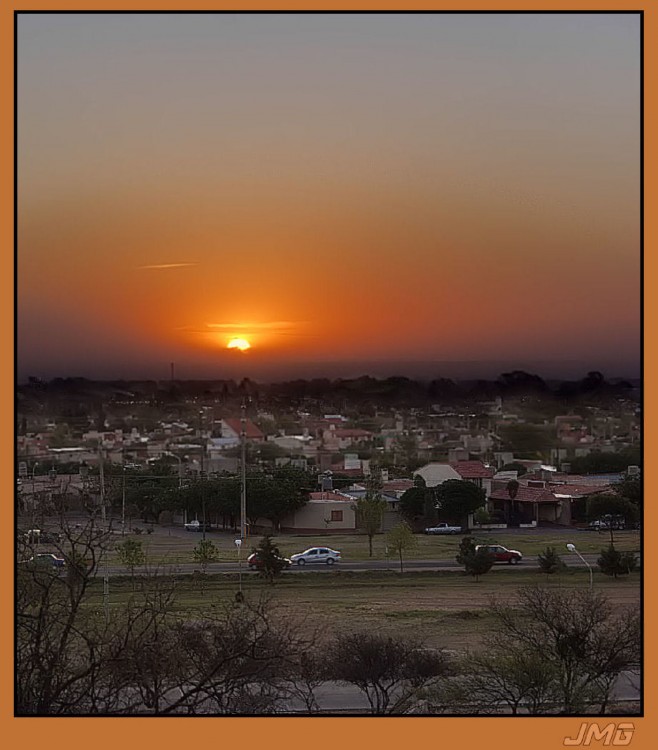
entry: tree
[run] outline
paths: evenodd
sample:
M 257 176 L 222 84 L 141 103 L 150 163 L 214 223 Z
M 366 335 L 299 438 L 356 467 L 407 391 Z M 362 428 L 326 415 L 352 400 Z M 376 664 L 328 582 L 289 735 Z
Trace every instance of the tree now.
M 542 572 L 548 575 L 561 571 L 565 566 L 563 562 L 554 547 L 548 546 L 544 551 L 538 555 L 538 561 L 540 569 Z
M 97 715 L 154 714 L 158 715 L 259 714 L 276 712 L 291 672 L 296 671 L 311 646 L 311 637 L 301 635 L 303 623 L 278 615 L 266 599 L 254 604 L 248 601 L 238 608 L 230 604 L 205 609 L 191 617 L 178 600 L 177 581 L 155 575 L 145 577 L 143 587 L 129 598 L 121 597 L 113 601 L 112 616 L 107 621 L 97 603 L 98 561 L 106 551 L 110 536 L 91 526 L 67 531 L 59 551 L 69 563 L 74 553 L 90 565 L 81 567 L 74 586 L 67 578 L 41 566 L 18 566 L 16 595 L 16 669 L 15 714 L 20 715 Z
M 373 548 L 372 546 L 374 535 L 381 530 L 382 523 L 384 514 L 387 508 L 387 502 L 381 498 L 381 486 L 382 488 L 381 474 L 374 472 L 366 481 L 366 494 L 364 498 L 359 499 L 353 507 L 356 517 L 356 525 L 367 534 L 369 543 L 369 556 L 372 557 L 373 553 Z
M 635 608 L 620 610 L 613 607 L 602 594 L 582 589 L 568 591 L 536 587 L 527 587 L 519 590 L 516 608 L 493 601 L 490 610 L 496 622 L 487 641 L 487 650 L 505 653 L 512 646 L 521 650 L 531 659 L 544 662 L 546 672 L 552 675 L 552 684 L 556 695 L 554 705 L 545 708 L 543 712 L 582 713 L 592 703 L 597 703 L 602 714 L 605 710 L 613 683 L 621 672 L 640 663 L 641 623 L 639 610 Z
M 613 534 L 614 526 L 618 524 L 631 522 L 635 520 L 637 513 L 636 506 L 626 498 L 614 493 L 601 493 L 590 496 L 587 501 L 587 517 L 589 521 L 602 520 L 606 520 L 610 534 L 610 544 L 614 547 L 614 538 Z
M 145 563 L 146 558 L 142 542 L 128 537 L 125 541 L 116 546 L 116 550 L 122 565 L 129 569 L 134 591 L 135 585 L 135 581 L 134 577 L 135 569 Z
M 427 488 L 426 483 L 422 476 L 416 475 L 414 478 L 414 486 L 403 493 L 398 506 L 400 513 L 410 524 L 421 519 L 425 527 L 432 525 L 437 520 L 436 502 L 433 490 L 431 488 Z
M 97 578 L 100 559 L 109 551 L 110 535 L 106 532 L 99 533 L 91 518 L 81 529 L 62 523 L 62 538 L 54 546 L 67 563 L 67 576 L 59 576 L 55 571 L 39 566 L 18 565 L 16 570 L 15 631 L 15 711 L 17 715 L 56 715 L 87 712 L 102 713 L 117 708 L 117 696 L 110 685 L 103 682 L 102 672 L 111 656 L 108 646 L 108 630 L 101 609 L 88 606 L 88 598 Z M 24 558 L 27 551 L 18 543 L 19 560 Z
M 597 562 L 600 569 L 604 574 L 616 578 L 620 575 L 626 575 L 636 569 L 637 565 L 637 558 L 633 552 L 619 552 L 612 544 L 606 549 L 602 550 Z
M 302 652 L 298 660 L 293 663 L 286 678 L 285 687 L 286 693 L 291 697 L 303 700 L 307 714 L 315 714 L 321 710 L 317 700 L 316 691 L 329 677 L 327 668 L 328 658 L 321 647 L 315 647 Z
M 437 506 L 442 517 L 452 520 L 459 521 L 464 528 L 468 528 L 468 516 L 486 503 L 486 492 L 471 482 L 464 480 L 448 480 L 436 487 Z
M 387 545 L 398 554 L 400 562 L 400 572 L 403 573 L 403 552 L 412 549 L 417 546 L 417 540 L 411 529 L 407 523 L 403 521 L 392 528 L 387 535 Z
M 479 576 L 484 574 L 490 570 L 494 561 L 494 557 L 486 548 L 482 547 L 476 551 L 476 541 L 470 536 L 464 536 L 460 542 L 459 550 L 456 556 L 457 562 L 465 567 L 465 572 L 475 577 L 476 581 L 479 581 Z
M 424 488 L 415 486 L 405 491 L 400 498 L 398 507 L 401 515 L 406 519 L 411 522 L 415 521 L 424 516 L 425 510 L 425 498 L 428 491 Z
M 260 562 L 259 572 L 269 583 L 273 583 L 275 578 L 279 576 L 288 565 L 285 559 L 280 555 L 279 548 L 273 543 L 271 535 L 264 535 L 257 546 L 252 551 L 257 554 Z
M 468 653 L 457 669 L 458 675 L 428 693 L 428 712 L 434 714 L 442 712 L 476 714 L 490 714 L 499 712 L 505 707 L 514 715 L 525 713 L 535 715 L 549 712 L 558 700 L 555 671 L 542 655 L 528 650 L 515 643 L 509 643 L 503 651 L 498 648 L 499 643 L 489 646 L 489 639 L 485 638 L 485 647 L 481 652 Z
M 205 574 L 209 564 L 216 561 L 219 556 L 219 551 L 211 539 L 201 539 L 193 550 L 193 554 L 195 562 L 201 565 L 203 577 L 201 579 L 201 592 L 203 595 Z
M 482 526 L 491 523 L 491 517 L 489 513 L 484 506 L 476 510 L 474 514 L 474 520 L 476 524 Z
M 328 675 L 331 679 L 355 685 L 364 693 L 370 705 L 371 713 L 377 715 L 406 713 L 414 704 L 414 699 L 419 693 L 449 673 L 449 663 L 443 652 L 424 649 L 407 639 L 396 639 L 377 633 L 349 633 L 338 636 L 329 651 Z
M 592 474 L 610 472 L 621 472 L 626 471 L 627 467 L 631 465 L 642 465 L 642 455 L 641 448 L 637 447 L 631 447 L 618 453 L 600 452 L 593 452 L 585 456 L 572 458 L 570 462 L 572 473 L 587 474 Z
M 616 492 L 634 504 L 639 510 L 642 506 L 643 496 L 643 489 L 641 477 L 631 476 L 627 476 L 621 483 L 615 486 Z
M 492 568 L 494 561 L 494 557 L 485 547 L 481 547 L 473 554 L 465 557 L 464 561 L 465 571 L 474 577 L 476 581 L 479 581 L 479 576 L 487 573 Z
M 474 555 L 475 551 L 476 543 L 472 536 L 468 535 L 460 539 L 459 549 L 455 560 L 461 565 L 465 565 L 466 559 Z

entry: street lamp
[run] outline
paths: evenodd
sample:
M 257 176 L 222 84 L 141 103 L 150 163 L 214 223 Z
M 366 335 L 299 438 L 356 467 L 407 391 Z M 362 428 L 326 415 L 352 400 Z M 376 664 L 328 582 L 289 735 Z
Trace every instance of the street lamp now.
M 235 539 L 235 544 L 237 548 L 238 557 L 239 573 L 239 589 L 238 596 L 236 597 L 239 601 L 243 600 L 242 586 L 241 565 L 241 553 L 242 539 Z
M 593 588 L 593 571 L 590 565 L 580 553 L 576 548 L 573 543 L 567 543 L 566 546 L 569 551 L 576 554 L 582 561 L 587 567 L 589 571 L 590 581 L 590 592 Z

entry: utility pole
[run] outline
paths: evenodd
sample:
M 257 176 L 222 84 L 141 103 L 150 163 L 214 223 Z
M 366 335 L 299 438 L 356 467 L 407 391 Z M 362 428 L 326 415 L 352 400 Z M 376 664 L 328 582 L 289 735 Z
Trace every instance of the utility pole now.
M 206 523 L 205 500 L 205 483 L 206 481 L 204 465 L 205 443 L 203 439 L 202 420 L 203 411 L 199 411 L 199 432 L 201 440 L 200 474 L 201 478 L 201 489 L 202 511 L 202 540 L 205 541 L 206 537 Z
M 121 518 L 122 538 L 125 534 L 125 520 L 126 498 L 126 477 L 125 473 L 126 469 L 125 464 L 125 447 L 122 446 L 122 520 Z
M 104 467 L 103 462 L 102 447 L 99 446 L 98 454 L 99 458 L 100 499 L 101 505 L 101 516 L 104 535 L 108 531 L 106 525 L 105 492 L 104 475 Z M 107 550 L 104 550 L 103 594 L 104 611 L 106 624 L 109 624 L 109 575 Z
M 246 403 L 244 398 L 241 405 L 241 491 L 240 514 L 240 539 L 244 542 L 246 539 Z

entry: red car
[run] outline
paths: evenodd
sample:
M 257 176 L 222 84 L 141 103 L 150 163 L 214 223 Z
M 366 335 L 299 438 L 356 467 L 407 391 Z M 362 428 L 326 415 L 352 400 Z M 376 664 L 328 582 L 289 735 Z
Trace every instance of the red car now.
M 249 568 L 255 569 L 257 570 L 261 568 L 263 564 L 259 556 L 258 552 L 253 552 L 247 559 L 248 564 Z M 291 563 L 290 559 L 282 557 L 277 558 L 285 563 L 284 567 L 290 567 Z
M 494 556 L 494 562 L 506 562 L 510 564 L 516 564 L 521 562 L 523 556 L 522 553 L 516 550 L 511 550 L 499 545 L 477 545 L 475 548 L 476 552 L 481 549 L 485 549 Z

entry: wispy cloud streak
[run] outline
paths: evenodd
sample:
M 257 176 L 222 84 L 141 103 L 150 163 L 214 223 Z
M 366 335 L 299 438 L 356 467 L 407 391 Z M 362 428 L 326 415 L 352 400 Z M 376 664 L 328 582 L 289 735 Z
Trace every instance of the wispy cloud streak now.
M 178 268 L 187 267 L 197 266 L 199 264 L 194 262 L 195 263 L 177 263 L 161 264 L 157 264 L 138 266 L 138 269 L 143 270 L 161 270 Z

